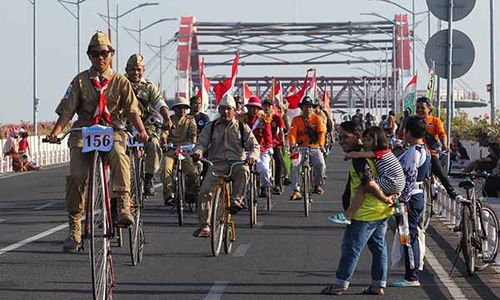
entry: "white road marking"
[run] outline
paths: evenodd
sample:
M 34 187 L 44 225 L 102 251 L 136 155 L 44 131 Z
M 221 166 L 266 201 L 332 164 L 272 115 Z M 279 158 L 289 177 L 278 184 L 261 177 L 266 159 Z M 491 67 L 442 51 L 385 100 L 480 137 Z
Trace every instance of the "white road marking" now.
M 238 257 L 243 257 L 246 253 L 250 247 L 251 244 L 242 244 L 240 245 L 239 245 L 235 252 L 231 255 Z
M 56 204 L 55 202 L 52 202 L 45 204 L 35 208 L 32 210 L 38 211 L 54 205 Z
M 0 223 L 5 222 L 7 220 L 5 219 L 0 219 Z
M 205 298 L 203 299 L 206 300 L 220 300 L 229 282 L 230 281 L 216 281 L 212 287 L 210 288 L 209 292 Z
M 426 247 L 425 254 L 425 258 L 430 265 L 436 273 L 439 279 L 444 285 L 447 288 L 453 299 L 468 299 L 463 293 L 462 291 L 455 282 L 444 269 L 432 252 L 428 247 Z
M 264 222 L 257 222 L 256 225 L 257 228 L 262 228 L 264 224 Z
M 0 255 L 12 251 L 29 243 L 40 239 L 52 234 L 65 228 L 68 227 L 68 223 L 64 223 L 40 233 L 34 236 L 30 237 L 26 239 L 10 245 L 2 249 L 0 249 Z

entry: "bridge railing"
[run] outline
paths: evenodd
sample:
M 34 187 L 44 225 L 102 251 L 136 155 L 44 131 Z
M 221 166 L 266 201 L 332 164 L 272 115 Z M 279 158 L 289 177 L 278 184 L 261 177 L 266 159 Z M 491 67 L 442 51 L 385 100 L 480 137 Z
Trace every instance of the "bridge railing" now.
M 69 162 L 70 154 L 66 139 L 61 142 L 61 144 L 55 144 L 41 143 L 41 137 L 29 136 L 28 140 L 30 147 L 32 159 L 41 167 Z M 10 156 L 6 156 L 2 154 L 0 161 L 0 174 L 5 173 L 12 172 L 12 160 Z M 3 149 L 6 140 L 0 140 L 0 149 Z

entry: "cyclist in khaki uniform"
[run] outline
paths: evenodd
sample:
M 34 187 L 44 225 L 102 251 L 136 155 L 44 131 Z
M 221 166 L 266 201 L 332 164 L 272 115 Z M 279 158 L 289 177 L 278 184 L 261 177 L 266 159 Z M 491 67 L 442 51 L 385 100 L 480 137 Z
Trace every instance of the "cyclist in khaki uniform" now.
M 89 126 L 96 123 L 112 126 L 116 129 L 123 128 L 125 116 L 136 127 L 139 132 L 137 139 L 142 142 L 146 141 L 148 137 L 141 120 L 141 115 L 138 103 L 130 83 L 125 77 L 113 71 L 110 67 L 114 51 L 110 42 L 104 33 L 97 31 L 90 40 L 87 53 L 92 64 L 91 68 L 79 74 L 74 78 L 56 109 L 56 113 L 59 115 L 54 128 L 47 138 L 51 142 L 55 142 L 65 125 L 69 123 L 75 114 L 79 117 L 73 124 L 74 128 Z M 88 175 L 89 153 L 82 153 L 83 144 L 80 131 L 71 132 L 68 143 L 70 150 L 70 175 L 66 177 L 66 209 L 69 215 L 69 235 L 63 245 L 63 250 L 71 252 L 78 250 L 81 239 L 81 215 L 84 205 L 84 192 Z M 133 219 L 130 213 L 130 175 L 129 166 L 130 162 L 125 152 L 126 148 L 127 134 L 121 130 L 116 130 L 114 136 L 114 146 L 107 156 L 111 169 L 112 179 L 111 186 L 114 193 L 117 197 L 117 205 L 119 210 L 118 223 L 125 225 L 133 224 Z M 99 111 L 99 102 L 104 100 L 105 106 L 103 111 Z
M 171 122 L 168 111 L 168 107 L 163 98 L 160 91 L 155 85 L 148 81 L 143 77 L 145 69 L 144 66 L 144 57 L 140 54 L 132 54 L 128 60 L 126 68 L 126 75 L 132 85 L 135 94 L 139 101 L 142 114 L 142 119 L 148 134 L 151 139 L 143 145 L 146 153 L 145 166 L 144 191 L 147 196 L 153 196 L 155 192 L 153 181 L 153 176 L 159 169 L 162 156 L 162 151 L 160 145 L 159 137 L 156 135 L 159 118 L 158 111 L 163 119 L 163 129 L 167 130 L 171 127 Z
M 175 113 L 171 116 L 172 126 L 168 132 L 168 136 L 167 140 L 168 144 L 173 144 L 173 146 L 183 146 L 196 143 L 197 129 L 194 117 L 187 114 L 187 110 L 191 107 L 189 101 L 183 97 L 178 97 L 172 108 Z M 174 188 L 172 178 L 172 172 L 175 161 L 175 149 L 169 149 L 165 155 L 161 165 L 163 186 L 163 195 L 165 205 L 171 205 L 174 198 Z M 182 170 L 186 177 L 186 201 L 193 201 L 194 193 L 198 190 L 199 182 L 199 176 L 196 169 L 193 164 L 192 159 L 188 156 L 184 155 L 186 157 L 182 161 Z
M 232 208 L 238 210 L 243 208 L 243 202 L 249 178 L 250 172 L 248 165 L 255 163 L 260 154 L 260 147 L 250 127 L 243 122 L 236 120 L 236 103 L 234 99 L 231 95 L 227 94 L 222 98 L 218 108 L 220 116 L 219 118 L 207 124 L 201 133 L 193 155 L 196 158 L 202 158 L 203 152 L 208 151 L 207 157 L 213 164 L 208 170 L 202 184 L 198 201 L 198 215 L 200 227 L 192 234 L 197 237 L 208 237 L 210 233 L 209 221 L 211 210 L 211 195 L 217 187 L 218 178 L 212 175 L 212 171 L 223 173 L 228 173 L 232 163 L 239 161 L 245 160 L 247 165 L 239 165 L 234 167 L 231 179 L 232 181 L 232 193 L 231 198 L 232 204 Z

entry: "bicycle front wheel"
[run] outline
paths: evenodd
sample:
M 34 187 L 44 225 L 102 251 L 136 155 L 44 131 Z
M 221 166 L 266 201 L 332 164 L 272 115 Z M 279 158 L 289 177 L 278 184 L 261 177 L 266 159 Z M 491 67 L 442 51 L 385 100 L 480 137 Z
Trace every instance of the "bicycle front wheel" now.
M 211 224 L 210 223 L 211 231 L 211 247 L 213 256 L 218 256 L 220 252 L 223 240 L 225 224 L 226 220 L 225 216 L 226 212 L 226 201 L 223 189 L 219 186 L 216 191 L 212 199 Z
M 311 184 L 311 180 L 310 175 L 311 177 L 310 169 L 306 166 L 303 170 L 302 179 L 303 195 L 304 205 L 304 209 L 305 217 L 309 217 L 310 216 L 311 206 L 311 190 L 310 192 L 311 187 L 310 182 Z
M 494 262 L 497 255 L 499 244 L 499 223 L 498 219 L 493 210 L 489 205 L 482 204 L 482 210 L 481 222 L 484 230 L 485 236 L 482 240 L 482 244 L 481 246 L 483 258 L 476 262 L 476 268 L 480 271 L 485 269 L 490 266 Z M 482 236 L 482 230 L 481 233 Z
M 428 227 L 430 223 L 431 218 L 433 214 L 433 198 L 432 191 L 430 183 L 426 181 L 424 187 L 424 208 L 421 219 L 420 220 L 420 227 L 421 229 L 426 230 Z
M 463 207 L 461 225 L 462 223 L 462 228 L 461 247 L 464 259 L 466 266 L 467 272 L 471 277 L 475 271 L 475 264 L 476 252 L 475 247 L 473 243 L 473 237 L 471 236 L 473 233 L 473 229 L 472 214 L 471 210 L 469 206 Z
M 178 225 L 183 227 L 184 211 L 185 188 L 185 181 L 184 174 L 179 169 L 177 172 L 177 182 L 176 189 L 177 205 Z
M 250 228 L 254 228 L 257 222 L 257 204 L 256 199 L 257 195 L 257 191 L 256 174 L 253 172 L 250 173 L 250 178 L 248 192 L 249 213 L 250 219 Z
M 98 153 L 94 153 L 92 171 L 89 180 L 89 188 L 88 192 L 90 204 L 89 222 L 90 226 L 89 252 L 91 264 L 92 276 L 93 298 L 96 300 L 101 300 L 111 298 L 112 288 L 114 282 L 112 270 L 113 270 L 111 256 L 109 234 L 111 227 L 108 221 L 109 212 L 108 211 L 108 206 L 106 202 L 106 184 L 102 159 Z

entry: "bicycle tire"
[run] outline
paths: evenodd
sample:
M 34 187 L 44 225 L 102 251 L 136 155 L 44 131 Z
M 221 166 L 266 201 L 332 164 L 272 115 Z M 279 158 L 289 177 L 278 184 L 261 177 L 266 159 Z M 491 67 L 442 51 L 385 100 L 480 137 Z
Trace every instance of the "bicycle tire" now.
M 462 217 L 461 224 L 462 228 L 461 247 L 462 252 L 468 275 L 471 276 L 475 273 L 475 260 L 476 256 L 475 251 L 475 247 L 473 244 L 472 236 L 471 235 L 473 231 L 473 225 L 471 217 L 471 210 L 469 206 L 464 206 L 462 212 Z
M 211 236 L 211 245 L 212 255 L 215 257 L 219 255 L 221 248 L 223 240 L 224 230 L 225 225 L 226 203 L 224 198 L 225 196 L 222 187 L 218 186 L 212 200 L 211 223 L 210 222 Z
M 303 170 L 302 179 L 303 193 L 304 193 L 303 197 L 304 203 L 304 209 L 305 217 L 309 217 L 310 215 L 311 206 L 310 199 L 311 194 L 310 193 L 310 172 L 308 167 L 304 167 Z
M 184 204 L 185 188 L 184 184 L 185 180 L 182 171 L 178 170 L 177 171 L 177 178 L 176 191 L 177 205 L 176 207 L 178 219 L 178 224 L 181 228 L 183 226 L 184 216 Z
M 486 232 L 486 239 L 482 241 L 481 248 L 483 256 L 482 259 L 476 262 L 476 269 L 479 271 L 485 270 L 487 268 L 493 263 L 497 255 L 499 244 L 499 222 L 497 217 L 493 210 L 490 206 L 486 204 L 482 204 L 482 219 L 483 225 L 486 221 L 489 223 L 487 228 L 489 232 Z M 490 230 L 489 227 L 493 226 L 494 228 Z M 493 234 L 488 234 L 491 232 Z
M 421 229 L 426 230 L 430 224 L 430 221 L 433 215 L 433 198 L 431 186 L 429 182 L 425 180 L 424 187 L 424 207 L 421 219 L 420 220 L 420 224 L 419 224 Z
M 129 248 L 133 267 L 140 262 L 139 257 L 139 247 L 141 246 L 141 242 L 140 231 L 143 230 L 142 227 L 143 224 L 141 218 L 142 213 L 141 210 L 140 205 L 136 199 L 134 203 L 133 210 L 134 224 L 129 227 Z
M 254 228 L 256 224 L 257 216 L 257 204 L 255 200 L 256 198 L 257 193 L 256 188 L 256 177 L 255 173 L 251 171 L 250 176 L 248 194 L 249 209 L 250 223 L 250 228 Z
M 106 203 L 106 195 L 105 178 L 102 159 L 98 153 L 94 153 L 91 173 L 91 178 L 89 179 L 90 211 L 89 215 L 90 227 L 89 252 L 90 256 L 92 279 L 93 298 L 96 300 L 108 299 L 112 292 L 113 280 L 112 265 L 108 227 L 108 207 Z
M 275 185 L 274 178 L 276 177 L 274 176 L 275 170 L 275 163 L 273 157 L 271 156 L 270 160 L 271 178 L 270 177 L 271 184 L 267 189 L 266 205 L 267 211 L 271 211 L 272 209 L 272 200 L 273 188 Z
M 228 225 L 225 227 L 224 240 L 224 250 L 226 254 L 230 254 L 232 250 L 233 242 L 232 236 L 233 234 L 233 230 L 232 226 Z

